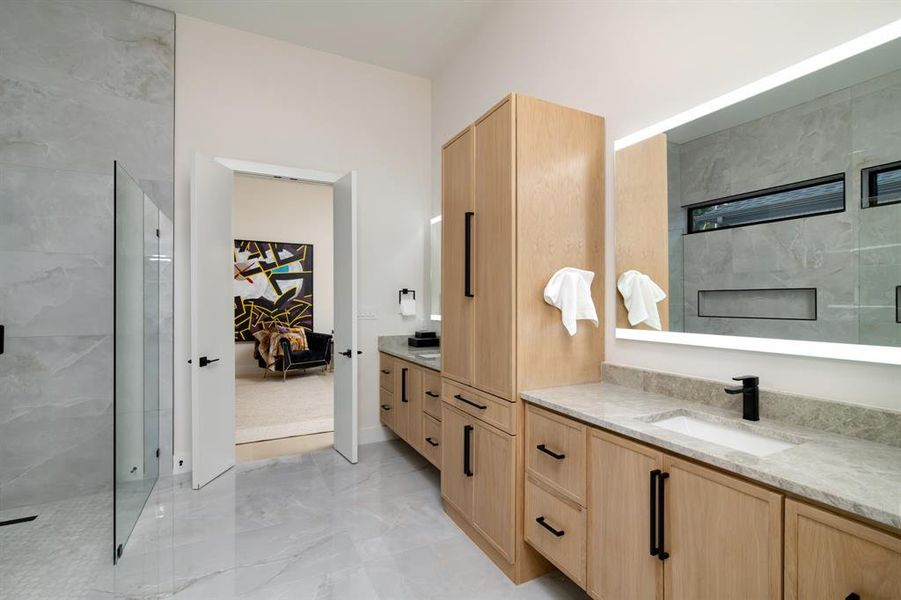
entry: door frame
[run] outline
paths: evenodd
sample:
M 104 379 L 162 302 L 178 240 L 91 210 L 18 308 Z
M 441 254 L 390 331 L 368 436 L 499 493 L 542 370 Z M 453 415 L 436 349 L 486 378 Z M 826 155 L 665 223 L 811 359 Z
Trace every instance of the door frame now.
M 330 172 L 279 165 L 214 156 L 215 161 L 229 169 L 235 174 L 243 174 L 272 177 L 277 177 L 307 183 L 326 184 L 332 186 L 349 173 L 354 173 L 353 170 L 343 173 Z M 353 439 L 358 439 L 359 433 L 359 425 L 357 417 L 359 407 L 353 406 L 352 433 Z M 356 241 L 357 235 L 356 226 L 352 228 L 352 236 Z M 333 394 L 333 412 L 335 409 L 335 399 Z M 354 294 L 359 294 L 357 289 Z M 355 301 L 352 306 L 357 306 Z

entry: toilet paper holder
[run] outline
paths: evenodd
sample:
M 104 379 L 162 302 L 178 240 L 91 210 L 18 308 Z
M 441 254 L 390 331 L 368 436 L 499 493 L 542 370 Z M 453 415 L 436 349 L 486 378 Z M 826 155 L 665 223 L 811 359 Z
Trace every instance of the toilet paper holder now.
M 398 303 L 400 304 L 402 300 L 402 296 L 409 294 L 412 294 L 414 301 L 416 298 L 416 294 L 415 290 L 410 289 L 406 288 L 404 288 L 398 291 Z

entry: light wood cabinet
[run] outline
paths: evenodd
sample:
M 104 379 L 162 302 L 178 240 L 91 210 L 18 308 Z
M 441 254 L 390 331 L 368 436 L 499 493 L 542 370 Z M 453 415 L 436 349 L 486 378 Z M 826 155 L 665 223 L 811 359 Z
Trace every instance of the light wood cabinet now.
M 652 484 L 649 473 L 662 468 L 663 456 L 661 452 L 591 428 L 589 433 L 588 452 L 588 497 L 587 591 L 592 597 L 603 600 L 625 598 L 637 600 L 660 600 L 663 596 L 663 562 L 650 552 L 656 538 L 651 532 L 651 524 L 657 519 L 650 505 L 650 498 L 656 496 L 656 488 Z
M 543 482 L 582 506 L 586 506 L 586 426 L 571 419 L 566 418 L 530 405 L 526 409 L 526 435 L 525 448 L 527 469 L 531 476 Z
M 665 505 L 665 541 L 663 548 L 669 555 L 664 562 L 664 597 L 668 600 L 694 600 L 700 598 L 731 598 L 776 600 L 782 597 L 782 496 L 757 485 L 681 459 L 664 455 L 665 497 L 658 500 Z
M 440 470 L 441 466 L 442 452 L 443 448 L 441 442 L 442 435 L 441 428 L 441 422 L 430 415 L 424 414 L 422 431 L 421 452 L 432 464 Z
M 586 511 L 584 507 L 561 496 L 556 495 L 536 480 L 529 476 L 526 481 L 524 525 L 524 538 L 575 582 L 584 588 L 586 569 Z
M 513 101 L 507 99 L 475 124 L 475 152 L 476 156 L 474 181 L 475 197 L 473 268 L 475 282 L 473 324 L 473 386 L 507 400 L 513 400 L 513 374 L 514 352 L 513 348 L 514 302 L 513 285 L 515 274 L 514 238 L 514 143 Z
M 395 359 L 391 356 L 381 352 L 379 357 L 380 379 L 380 388 L 385 390 L 388 392 L 393 392 L 394 388 L 394 367 Z
M 473 449 L 473 505 L 472 522 L 475 528 L 510 562 L 514 562 L 515 514 L 514 496 L 515 492 L 515 442 L 514 437 L 476 420 Z
M 525 486 L 523 411 L 519 390 L 597 381 L 603 356 L 603 330 L 582 324 L 574 337 L 563 326 L 559 310 L 543 302 L 542 292 L 550 277 L 562 267 L 576 267 L 596 273 L 591 294 L 599 311 L 604 305 L 604 118 L 521 95 L 509 95 L 442 147 L 442 389 L 443 415 L 456 414 L 453 424 L 442 421 L 443 459 L 442 489 L 448 479 L 446 499 L 449 513 L 461 527 L 514 582 L 519 583 L 545 573 L 551 566 L 522 539 Z M 461 415 L 465 415 L 474 435 L 475 502 L 469 515 L 456 506 L 460 463 L 458 457 Z
M 474 133 L 470 128 L 445 145 L 442 152 L 442 234 L 441 305 L 443 322 L 453 324 L 442 328 L 441 352 L 442 356 L 442 375 L 464 383 L 472 383 L 473 326 L 472 267 L 473 262 L 472 217 L 474 213 L 473 188 Z
M 443 448 L 442 457 L 441 492 L 443 499 L 465 518 L 471 520 L 473 508 L 473 491 L 472 448 L 475 426 L 477 419 L 446 405 L 443 407 L 441 424 Z
M 898 600 L 901 596 L 901 538 L 812 506 L 792 500 L 786 500 L 785 512 L 785 600 L 797 600 L 844 599 L 857 597 L 861 600 Z
M 440 450 L 426 441 L 426 419 L 430 417 L 427 408 L 427 402 L 440 403 L 440 394 L 434 397 L 424 392 L 429 391 L 433 394 L 441 380 L 440 373 L 380 352 L 380 422 L 390 428 L 402 439 L 418 451 L 436 466 L 440 468 Z M 428 404 L 428 410 L 432 412 L 432 418 L 440 419 L 440 411 L 435 408 L 434 404 Z M 424 390 L 427 384 L 429 390 Z
M 422 385 L 423 391 L 422 406 L 423 412 L 433 417 L 439 421 L 441 420 L 441 378 L 439 373 L 429 370 L 422 370 Z
M 380 411 L 380 422 L 393 430 L 395 425 L 394 416 L 395 414 L 393 393 L 381 387 L 379 391 Z

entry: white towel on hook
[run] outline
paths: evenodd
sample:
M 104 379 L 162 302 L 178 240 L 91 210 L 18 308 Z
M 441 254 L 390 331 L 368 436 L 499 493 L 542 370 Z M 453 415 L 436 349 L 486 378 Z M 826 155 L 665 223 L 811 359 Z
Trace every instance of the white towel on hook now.
M 547 303 L 560 309 L 563 325 L 571 336 L 575 335 L 577 331 L 577 320 L 590 320 L 598 327 L 598 319 L 591 293 L 591 285 L 595 275 L 593 272 L 568 267 L 559 270 L 551 277 L 544 290 L 544 299 Z
M 661 330 L 661 323 L 657 303 L 666 298 L 666 293 L 648 276 L 638 271 L 630 270 L 621 274 L 617 282 L 617 287 L 623 298 L 628 314 L 629 323 L 633 327 L 638 324 L 643 323 L 657 330 Z

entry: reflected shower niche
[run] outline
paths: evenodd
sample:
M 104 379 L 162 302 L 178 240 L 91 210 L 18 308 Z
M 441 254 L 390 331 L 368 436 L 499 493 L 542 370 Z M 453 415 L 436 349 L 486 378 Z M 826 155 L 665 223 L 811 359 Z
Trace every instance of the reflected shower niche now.
M 653 134 L 654 128 L 616 142 L 616 276 L 633 269 L 647 274 L 667 295 L 658 305 L 663 332 L 867 345 L 874 361 L 901 346 L 901 216 L 901 39 L 895 39 L 687 122 Z M 630 325 L 622 296 L 617 296 L 617 336 L 727 347 L 729 342 L 707 337 L 649 335 L 627 329 L 649 329 L 643 324 Z M 858 348 L 848 348 L 842 355 L 852 359 L 861 354 Z
M 121 557 L 128 539 L 159 476 L 159 424 L 160 288 L 160 211 L 151 199 L 120 164 L 114 164 L 115 197 L 115 332 L 114 351 L 115 363 L 114 410 L 114 561 Z

